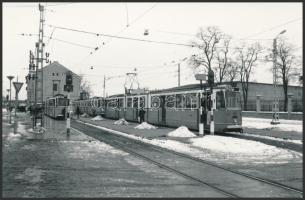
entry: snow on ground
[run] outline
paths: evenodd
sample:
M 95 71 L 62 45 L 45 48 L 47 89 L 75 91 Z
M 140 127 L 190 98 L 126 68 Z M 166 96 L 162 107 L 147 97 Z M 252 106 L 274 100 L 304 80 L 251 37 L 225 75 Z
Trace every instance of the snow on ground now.
M 128 125 L 129 123 L 123 118 L 120 119 L 114 122 L 115 125 Z
M 67 156 L 72 157 L 70 158 L 85 159 L 90 159 L 90 157 L 96 155 L 96 152 L 105 152 L 117 155 L 121 155 L 124 156 L 129 154 L 125 152 L 117 149 L 109 145 L 94 139 L 95 138 L 90 138 L 93 140 L 87 141 L 58 141 L 58 143 L 64 143 L 65 146 L 69 145 L 67 144 L 72 144 L 73 148 L 72 150 L 68 152 Z
M 189 129 L 188 128 L 184 126 L 180 126 L 180 127 L 173 131 L 168 133 L 168 136 L 177 137 L 192 137 L 196 136 L 193 132 L 189 131 Z
M 269 123 L 273 120 L 269 119 L 257 118 L 243 117 L 242 120 L 242 126 L 248 128 L 262 129 L 266 129 L 284 131 L 293 131 L 301 133 L 303 133 L 303 121 L 297 120 L 283 120 L 279 119 L 280 123 L 281 124 L 273 125 Z
M 102 117 L 98 115 L 98 116 L 95 117 L 90 120 L 97 121 L 104 120 L 104 118 L 102 118 Z
M 81 117 L 85 117 L 86 118 L 90 116 L 86 113 L 85 113 L 81 115 Z
M 29 150 L 33 151 L 36 150 L 36 146 L 32 144 L 28 145 L 24 145 L 21 149 L 25 150 Z
M 9 141 L 14 141 L 18 140 L 23 136 L 21 134 L 17 133 L 10 132 L 7 136 L 6 139 Z
M 15 176 L 15 179 L 21 179 L 31 183 L 39 183 L 43 181 L 42 177 L 45 173 L 45 171 L 40 169 L 39 170 L 36 166 L 33 168 L 27 168 L 24 172 L 19 174 Z
M 151 144 L 183 153 L 187 154 L 191 156 L 199 158 L 208 160 L 214 162 L 222 162 L 234 164 L 238 163 L 246 165 L 250 163 L 253 164 L 257 164 L 261 163 L 266 164 L 281 164 L 285 163 L 298 162 L 302 163 L 302 159 L 303 155 L 297 152 L 276 147 L 264 144 L 260 142 L 251 141 L 234 138 L 230 138 L 226 136 L 216 136 L 214 135 L 195 138 L 190 139 L 190 144 L 183 143 L 181 142 L 168 139 L 166 140 L 153 139 L 151 140 L 132 135 L 118 131 L 86 123 L 79 121 L 80 122 L 114 134 L 120 135 L 145 142 Z
M 148 122 L 142 122 L 141 124 L 133 128 L 138 129 L 157 129 L 157 127 L 147 123 Z
M 295 140 L 289 139 L 285 139 L 274 137 L 259 135 L 251 134 L 247 133 L 231 132 L 229 133 L 237 135 L 243 135 L 255 138 L 261 138 L 273 140 L 284 142 L 289 142 L 297 144 L 303 144 L 302 140 Z

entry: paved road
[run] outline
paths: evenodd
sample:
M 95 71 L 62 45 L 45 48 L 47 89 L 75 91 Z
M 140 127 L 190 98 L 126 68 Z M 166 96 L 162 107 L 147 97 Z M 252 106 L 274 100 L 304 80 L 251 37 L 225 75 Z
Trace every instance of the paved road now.
M 23 114 L 13 125 L 10 125 L 6 114 L 4 112 L 3 119 L 3 197 L 118 197 L 224 197 L 221 194 L 178 176 L 164 170 L 105 144 L 78 132 L 72 131 L 70 137 L 67 137 L 65 133 L 65 125 L 63 121 L 57 121 L 46 118 L 46 124 L 47 132 L 43 135 L 30 132 L 30 125 L 29 116 Z

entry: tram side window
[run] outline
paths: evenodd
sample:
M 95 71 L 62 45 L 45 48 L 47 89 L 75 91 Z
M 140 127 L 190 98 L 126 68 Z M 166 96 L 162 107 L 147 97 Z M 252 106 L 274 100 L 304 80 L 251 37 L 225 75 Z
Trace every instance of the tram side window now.
M 130 108 L 132 107 L 132 98 L 128 98 L 127 101 L 127 107 Z
M 133 99 L 133 106 L 134 108 L 138 108 L 138 99 L 139 98 L 135 97 Z
M 197 106 L 197 98 L 195 93 L 190 93 L 192 94 L 186 94 L 185 96 L 186 108 L 196 108 Z
M 216 93 L 216 109 L 220 109 L 225 108 L 225 102 L 224 93 L 221 91 L 220 91 Z
M 140 97 L 140 108 L 145 108 L 145 97 Z
M 123 100 L 125 99 L 118 99 L 118 107 L 121 108 L 123 107 Z
M 151 99 L 151 108 L 159 108 L 161 104 L 161 101 L 159 96 L 152 96 Z
M 175 95 L 169 95 L 167 96 L 166 97 L 166 107 L 169 108 L 174 108 L 175 106 Z
M 184 107 L 183 102 L 182 95 L 181 94 L 177 94 L 176 97 L 176 108 L 184 108 L 185 106 Z

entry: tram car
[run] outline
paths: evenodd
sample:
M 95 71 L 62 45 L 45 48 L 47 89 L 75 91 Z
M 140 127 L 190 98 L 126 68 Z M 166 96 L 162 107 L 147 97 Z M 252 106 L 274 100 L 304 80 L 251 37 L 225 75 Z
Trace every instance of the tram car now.
M 76 100 L 72 102 L 73 110 L 75 114 L 76 112 L 77 107 L 79 108 L 80 114 L 86 113 L 91 116 L 102 115 L 104 115 L 105 109 L 105 103 L 104 98 L 100 97 L 95 97 L 91 98 L 83 100 Z
M 124 118 L 128 121 L 139 122 L 139 112 L 141 109 L 145 111 L 144 120 L 148 123 L 160 126 L 174 127 L 185 126 L 193 130 L 199 130 L 199 124 L 201 120 L 204 125 L 204 129 L 209 131 L 212 123 L 214 123 L 214 132 L 238 131 L 242 132 L 242 122 L 240 94 L 238 90 L 228 85 L 221 85 L 213 87 L 212 90 L 206 85 L 201 89 L 199 84 L 197 84 L 178 87 L 138 94 L 121 94 L 111 96 L 105 99 L 105 108 L 104 117 L 114 119 Z
M 44 114 L 53 118 L 58 119 L 65 119 L 66 117 L 69 101 L 66 96 L 59 94 L 53 97 L 48 97 L 45 102 L 45 105 Z

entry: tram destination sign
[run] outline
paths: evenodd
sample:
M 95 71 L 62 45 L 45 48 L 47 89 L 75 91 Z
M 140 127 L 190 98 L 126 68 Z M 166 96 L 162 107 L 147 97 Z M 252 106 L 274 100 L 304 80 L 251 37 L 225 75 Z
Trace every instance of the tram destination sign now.
M 206 76 L 207 78 L 206 74 L 195 74 L 196 81 L 197 80 L 206 81 Z

